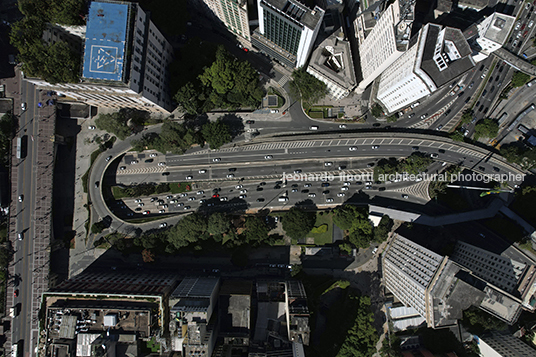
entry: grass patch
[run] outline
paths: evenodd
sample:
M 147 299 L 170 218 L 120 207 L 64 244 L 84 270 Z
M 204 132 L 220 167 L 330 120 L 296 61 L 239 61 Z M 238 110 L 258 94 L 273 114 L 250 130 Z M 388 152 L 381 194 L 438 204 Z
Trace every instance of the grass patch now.
M 350 282 L 346 280 L 341 280 L 334 282 L 330 287 L 325 290 L 323 294 L 324 294 L 336 288 L 346 289 L 349 285 L 350 287 Z
M 158 216 L 149 217 L 130 219 L 125 221 L 129 223 L 134 223 L 134 224 L 151 222 L 163 219 L 172 216 L 170 215 L 160 215 Z
M 190 182 L 183 182 L 175 183 L 177 182 L 173 183 L 169 183 L 170 189 L 170 191 L 172 194 L 176 194 L 184 192 L 189 192 L 191 191 L 192 183 Z M 189 187 L 189 189 L 186 188 Z
M 115 200 L 116 199 L 121 199 L 129 196 L 130 195 L 126 194 L 125 190 L 120 187 L 116 186 L 113 186 L 112 189 L 112 194 Z
M 528 251 L 534 254 L 536 254 L 536 250 L 534 250 L 533 246 L 532 248 L 532 244 L 531 240 L 529 240 L 519 244 L 519 246 L 520 248 Z
M 328 244 L 332 242 L 333 230 L 333 226 L 332 215 L 324 212 L 317 212 L 316 217 L 315 228 L 306 236 L 314 238 L 315 245 L 323 245 Z M 326 229 L 322 231 L 318 231 L 319 228 L 325 226 Z M 319 213 L 323 213 L 322 215 Z M 317 232 L 313 231 L 317 230 Z
M 322 119 L 324 118 L 323 112 L 318 111 L 314 111 L 310 110 L 308 114 L 311 118 Z
M 512 242 L 521 242 L 525 235 L 523 229 L 513 221 L 511 219 L 500 216 L 496 216 L 490 219 L 486 220 L 482 222 L 485 226 L 491 230 L 507 239 Z

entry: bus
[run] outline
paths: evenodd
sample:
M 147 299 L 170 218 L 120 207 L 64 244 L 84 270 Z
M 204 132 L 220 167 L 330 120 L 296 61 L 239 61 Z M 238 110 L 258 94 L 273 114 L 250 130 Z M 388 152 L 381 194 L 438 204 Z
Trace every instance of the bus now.
M 17 159 L 21 159 L 21 154 L 22 138 L 20 137 L 18 138 L 17 139 L 16 156 Z
M 26 148 L 27 144 L 27 139 L 28 141 L 27 135 L 23 135 L 25 136 L 19 137 L 17 138 L 16 153 L 16 158 L 18 159 L 22 159 L 26 157 L 27 152 Z

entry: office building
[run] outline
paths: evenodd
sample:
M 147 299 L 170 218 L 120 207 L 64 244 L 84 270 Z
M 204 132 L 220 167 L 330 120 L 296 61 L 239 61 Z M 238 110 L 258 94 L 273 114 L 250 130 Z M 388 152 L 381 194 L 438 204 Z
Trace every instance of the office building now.
M 168 67 L 174 54 L 170 44 L 152 22 L 146 12 L 136 3 L 105 1 L 95 1 L 90 4 L 86 30 L 81 83 L 60 83 L 52 84 L 40 79 L 28 79 L 32 83 L 43 90 L 54 90 L 71 98 L 97 107 L 130 108 L 165 114 L 169 114 L 173 109 L 168 86 Z
M 356 86 L 356 79 L 351 50 L 349 42 L 345 40 L 343 30 L 340 26 L 337 15 L 329 11 L 324 17 L 324 28 L 326 32 L 331 34 L 318 45 L 312 53 L 307 70 L 307 72 L 326 84 L 330 96 L 335 99 L 341 99 L 347 96 Z
M 441 256 L 397 234 L 383 257 L 383 279 L 385 286 L 394 296 L 408 307 L 413 309 L 426 320 L 428 327 L 436 328 L 455 324 L 462 316 L 463 311 L 474 305 L 509 324 L 515 323 L 521 313 L 522 303 L 520 299 L 484 280 L 473 274 L 471 270 L 462 266 L 449 258 Z
M 536 266 L 533 264 L 527 264 L 510 259 L 479 248 L 460 241 L 457 244 L 451 259 L 456 262 L 472 271 L 475 275 L 509 293 L 520 298 L 523 302 L 523 307 L 530 311 L 534 311 L 536 303 Z
M 369 85 L 385 70 L 403 54 L 408 48 L 414 17 L 414 12 L 415 0 L 394 0 L 383 12 L 374 14 L 375 22 L 374 26 L 370 32 L 366 33 L 363 26 L 359 27 L 359 20 L 356 32 L 359 44 L 359 51 L 362 75 L 363 79 L 359 84 L 359 89 L 363 90 Z M 366 17 L 371 16 L 369 12 L 360 22 L 362 25 L 366 25 Z
M 419 34 L 410 40 L 409 49 L 385 70 L 380 76 L 377 88 L 373 88 L 374 96 L 381 103 L 388 113 L 392 113 L 411 104 L 416 101 L 427 96 L 469 70 L 475 67 L 475 62 L 472 56 L 472 51 L 460 30 L 433 24 L 427 24 L 421 29 Z
M 178 287 L 174 290 L 169 299 L 170 315 L 170 323 L 169 327 L 173 351 L 178 351 L 182 352 L 182 356 L 211 356 L 216 342 L 216 335 L 215 328 L 217 324 L 217 314 L 213 314 L 217 301 L 220 283 L 220 279 L 213 277 L 200 278 L 194 277 L 190 277 L 182 280 Z
M 493 13 L 491 16 L 484 18 L 484 20 L 477 24 L 472 25 L 464 31 L 464 35 L 469 43 L 473 51 L 473 58 L 475 62 L 479 62 L 487 58 L 493 52 L 502 47 L 506 42 L 513 26 L 515 22 L 515 17 L 499 13 Z
M 206 5 L 217 18 L 222 21 L 229 31 L 236 35 L 239 39 L 244 40 L 246 45 L 250 45 L 250 36 L 248 12 L 247 1 L 245 0 L 202 0 Z
M 298 68 L 305 65 L 311 52 L 314 43 L 319 32 L 324 14 L 324 10 L 317 6 L 312 10 L 295 0 L 258 0 L 259 27 L 252 35 L 252 44 L 262 52 L 276 60 L 282 64 L 292 68 Z
M 486 357 L 531 357 L 536 355 L 536 349 L 510 334 L 509 332 L 493 331 L 481 336 L 475 336 L 476 341 L 480 350 L 481 356 Z
M 219 301 L 219 319 L 220 323 L 219 332 L 219 336 L 223 338 L 223 344 L 229 346 L 232 355 L 234 351 L 248 352 L 251 335 L 251 313 L 252 305 L 251 298 L 253 285 L 251 281 L 232 281 L 224 281 L 221 286 Z

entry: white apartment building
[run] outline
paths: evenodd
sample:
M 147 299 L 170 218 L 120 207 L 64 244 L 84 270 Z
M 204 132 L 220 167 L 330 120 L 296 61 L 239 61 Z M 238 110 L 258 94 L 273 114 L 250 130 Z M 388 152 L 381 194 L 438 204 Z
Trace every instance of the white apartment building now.
M 40 79 L 28 79 L 42 89 L 56 91 L 76 100 L 98 107 L 129 108 L 169 114 L 173 109 L 168 87 L 168 79 L 167 68 L 172 59 L 173 53 L 172 47 L 162 34 L 151 21 L 146 13 L 135 3 L 107 1 L 95 1 L 90 4 L 85 40 L 82 76 L 80 83 L 62 83 L 52 84 Z
M 231 32 L 243 39 L 249 44 L 251 39 L 250 36 L 247 0 L 202 0 L 209 8 L 217 18 L 221 20 L 229 30 Z
M 433 24 L 427 24 L 420 31 L 419 35 L 412 38 L 408 50 L 385 70 L 380 77 L 376 97 L 390 114 L 430 94 L 450 81 L 458 77 L 475 66 L 475 62 L 471 56 L 472 51 L 460 30 Z
M 324 14 L 324 10 L 317 6 L 312 10 L 296 0 L 258 0 L 259 28 L 252 34 L 252 44 L 262 52 L 275 59 L 284 65 L 294 68 L 302 67 L 306 62 L 311 52 L 321 26 L 322 21 Z
M 499 13 L 493 13 L 492 15 L 486 18 L 478 24 L 471 26 L 463 32 L 470 45 L 473 50 L 473 58 L 475 62 L 479 62 L 487 58 L 490 54 L 503 46 L 506 42 L 509 34 L 515 22 L 515 17 Z
M 363 31 L 357 31 L 362 37 L 366 36 L 360 43 L 359 50 L 362 75 L 363 79 L 359 84 L 359 89 L 363 90 L 370 84 L 385 70 L 402 55 L 408 48 L 414 16 L 414 10 L 415 0 L 396 0 L 386 9 L 380 14 L 375 15 L 378 19 L 372 30 L 367 34 Z

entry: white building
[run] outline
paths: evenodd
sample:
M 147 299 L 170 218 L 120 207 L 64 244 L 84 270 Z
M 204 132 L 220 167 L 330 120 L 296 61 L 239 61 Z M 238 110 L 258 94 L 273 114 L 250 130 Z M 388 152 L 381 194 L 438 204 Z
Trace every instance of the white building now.
M 356 79 L 351 50 L 349 42 L 344 40 L 344 35 L 337 22 L 337 29 L 328 37 L 318 44 L 316 48 L 313 52 L 307 68 L 307 72 L 326 84 L 330 96 L 337 100 L 344 98 L 356 87 Z M 333 17 L 331 13 L 326 13 L 325 20 Z
M 172 59 L 173 51 L 170 44 L 151 21 L 148 15 L 135 3 L 104 1 L 90 3 L 86 32 L 81 83 L 63 83 L 52 84 L 40 79 L 28 79 L 42 89 L 57 91 L 76 100 L 98 107 L 130 108 L 167 114 L 173 110 L 168 84 L 167 68 Z
M 493 13 L 492 15 L 486 18 L 481 22 L 479 24 L 473 25 L 464 31 L 464 34 L 470 45 L 473 50 L 473 57 L 476 63 L 486 59 L 490 54 L 503 46 L 506 42 L 509 34 L 515 22 L 515 17 L 499 13 Z
M 427 24 L 421 30 L 418 36 L 412 38 L 408 50 L 385 70 L 380 77 L 376 97 L 390 114 L 426 96 L 474 67 L 476 63 L 471 56 L 472 51 L 460 30 L 433 24 Z
M 250 35 L 247 2 L 246 0 L 202 0 L 209 8 L 217 18 L 221 20 L 228 29 L 233 33 L 246 41 L 246 45 L 250 43 Z
M 536 349 L 535 349 L 507 332 L 503 333 L 494 331 L 490 333 L 482 336 L 475 337 L 480 350 L 480 355 L 483 357 L 531 357 L 536 355 Z
M 364 31 L 359 31 L 359 25 L 356 33 L 361 35 L 361 39 L 359 48 L 360 60 L 363 80 L 359 83 L 359 87 L 362 91 L 406 51 L 409 43 L 414 16 L 414 10 L 415 0 L 396 0 L 386 9 L 382 13 L 375 14 L 374 17 L 379 17 L 372 30 L 368 34 Z M 368 14 L 365 16 L 372 16 Z
M 296 0 L 258 0 L 259 28 L 252 34 L 252 44 L 262 52 L 275 59 L 281 63 L 292 68 L 298 68 L 303 66 L 306 62 L 312 50 L 313 45 L 319 32 L 324 14 L 324 10 L 317 6 L 312 10 Z

